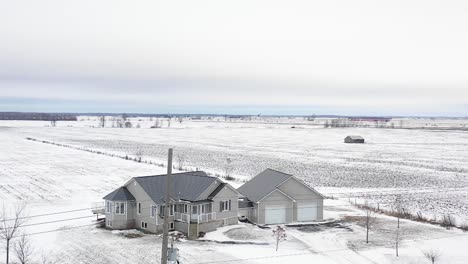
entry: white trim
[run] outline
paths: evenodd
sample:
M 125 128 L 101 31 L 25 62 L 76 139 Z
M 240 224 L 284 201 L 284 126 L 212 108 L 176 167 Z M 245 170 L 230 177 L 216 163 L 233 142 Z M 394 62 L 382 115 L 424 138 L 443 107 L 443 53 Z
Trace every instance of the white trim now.
M 109 200 L 106 200 L 105 203 L 105 208 L 106 206 L 105 210 L 106 214 L 112 214 L 113 210 L 112 212 L 113 202 Z
M 295 177 L 292 174 L 291 177 L 286 180 L 277 186 L 277 188 L 279 187 L 292 178 L 297 182 L 302 185 L 306 187 L 308 189 L 315 193 L 322 198 L 326 198 L 324 196 L 314 189 L 299 179 Z
M 221 211 L 222 212 L 226 212 L 231 211 L 230 204 L 231 203 L 230 200 L 222 200 L 219 202 L 223 203 L 223 207 Z M 229 208 L 226 210 L 224 210 L 225 207 Z M 227 206 L 224 205 L 227 203 Z
M 200 196 L 202 196 L 212 185 L 216 183 L 223 184 L 223 183 L 226 184 L 225 187 L 229 187 L 232 190 L 238 194 L 238 197 L 244 197 L 243 195 L 228 183 L 223 181 L 220 179 L 216 178 L 214 182 L 203 191 L 195 200 L 200 200 Z M 220 185 L 218 185 L 210 192 L 212 192 Z M 217 195 L 213 196 L 216 197 Z
M 222 183 L 226 184 L 225 187 L 228 187 L 232 190 L 238 194 L 238 197 L 243 197 L 243 195 L 228 183 L 223 181 L 219 179 L 216 179 Z M 213 196 L 216 197 L 216 196 L 217 195 Z
M 117 210 L 115 210 L 115 213 L 117 215 L 126 215 L 127 211 L 126 200 L 125 202 L 121 201 L 118 201 L 114 202 L 114 209 L 116 209 L 117 206 L 119 209 L 117 214 Z M 123 212 L 121 210 L 120 204 L 123 204 L 124 205 Z
M 273 192 L 278 191 L 284 195 L 288 198 L 292 200 L 293 201 L 295 201 L 295 199 L 285 193 L 279 189 L 275 189 L 272 191 L 257 202 L 258 203 L 260 202 L 272 194 Z
M 151 204 L 150 209 L 150 216 L 151 218 L 155 218 L 155 217 L 157 214 L 157 206 L 153 204 Z M 156 210 L 153 209 L 156 208 Z
M 260 205 L 261 204 L 257 202 L 257 210 L 256 208 L 257 212 L 257 221 L 255 222 L 259 223 L 260 221 L 259 217 L 259 213 L 260 209 L 259 211 Z

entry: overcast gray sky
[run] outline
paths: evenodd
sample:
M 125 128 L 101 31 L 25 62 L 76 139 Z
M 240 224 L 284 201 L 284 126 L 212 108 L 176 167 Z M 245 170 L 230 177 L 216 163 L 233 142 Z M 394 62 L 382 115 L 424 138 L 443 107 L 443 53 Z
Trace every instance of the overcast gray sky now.
M 50 0 L 12 1 L 0 0 L 0 111 L 149 112 L 303 114 L 432 115 L 468 116 L 468 2 L 451 0 L 438 1 L 428 0 L 381 1 L 377 0 L 278 1 L 272 0 L 241 0 L 231 1 L 209 0 L 186 1 Z

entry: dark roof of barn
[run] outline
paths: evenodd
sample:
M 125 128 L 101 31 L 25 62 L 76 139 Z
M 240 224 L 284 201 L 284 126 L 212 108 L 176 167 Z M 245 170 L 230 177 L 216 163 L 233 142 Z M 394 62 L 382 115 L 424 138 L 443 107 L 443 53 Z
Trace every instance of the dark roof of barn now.
M 130 193 L 126 187 L 120 187 L 104 197 L 103 199 L 111 201 L 124 201 L 135 200 L 134 196 Z
M 196 201 L 209 199 L 207 195 L 200 196 L 211 184 L 217 180 L 215 177 L 208 176 L 204 171 L 196 171 L 194 172 L 186 172 L 173 174 L 171 178 L 172 187 L 171 194 L 171 198 L 189 201 Z M 164 202 L 166 194 L 167 174 L 162 175 L 146 176 L 134 178 L 155 203 L 159 204 Z
M 364 138 L 360 136 L 354 135 L 349 135 L 351 136 L 346 136 L 352 139 L 353 140 L 364 140 Z

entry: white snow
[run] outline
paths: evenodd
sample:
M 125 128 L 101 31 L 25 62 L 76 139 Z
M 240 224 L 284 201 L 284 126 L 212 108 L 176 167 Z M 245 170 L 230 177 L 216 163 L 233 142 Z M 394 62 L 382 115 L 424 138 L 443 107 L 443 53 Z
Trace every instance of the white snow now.
M 224 227 L 205 236 L 204 241 L 183 241 L 178 243 L 184 263 L 198 263 L 222 261 L 250 263 L 425 263 L 421 251 L 430 248 L 440 249 L 443 255 L 441 263 L 465 263 L 468 255 L 463 246 L 468 243 L 468 233 L 404 220 L 402 226 L 408 230 L 400 250 L 400 257 L 395 257 L 392 242 L 395 221 L 392 217 L 378 216 L 384 227 L 371 232 L 371 245 L 364 244 L 364 230 L 357 219 L 363 214 L 348 204 L 348 198 L 378 202 L 383 206 L 390 206 L 395 194 L 402 194 L 410 210 L 423 212 L 429 217 L 453 214 L 460 224 L 468 220 L 468 134 L 458 131 L 435 131 L 363 128 L 347 128 L 325 129 L 318 126 L 311 126 L 303 120 L 256 120 L 241 122 L 224 122 L 220 120 L 185 121 L 181 124 L 173 121 L 170 128 L 148 129 L 153 122 L 140 117 L 141 129 L 97 128 L 95 117 L 82 117 L 76 122 L 57 122 L 58 127 L 48 127 L 48 122 L 0 121 L 0 199 L 7 206 L 26 202 L 29 216 L 79 209 L 83 210 L 31 218 L 22 232 L 29 234 L 52 231 L 62 228 L 62 231 L 31 235 L 38 256 L 44 251 L 59 259 L 59 263 L 153 263 L 159 257 L 160 235 L 147 235 L 137 238 L 128 238 L 119 233 L 93 227 L 94 216 L 87 209 L 109 192 L 134 176 L 165 173 L 166 152 L 168 147 L 175 147 L 175 153 L 182 152 L 188 155 L 186 169 L 202 169 L 214 175 L 222 175 L 226 158 L 233 160 L 235 181 L 229 181 L 237 187 L 250 177 L 268 166 L 292 173 L 327 195 L 340 199 L 326 201 L 325 219 L 330 220 L 341 220 L 346 228 L 328 227 L 313 231 L 306 229 L 287 227 L 288 240 L 280 244 L 279 252 L 275 252 L 271 231 L 246 224 Z M 369 142 L 360 146 L 341 143 L 347 134 L 360 134 Z M 138 149 L 144 150 L 143 159 L 159 165 L 125 160 L 116 156 L 134 156 Z M 415 128 L 424 121 L 405 120 Z M 39 223 L 79 218 L 79 219 L 35 225 Z M 60 146 L 40 142 L 41 140 L 66 145 Z M 442 123 L 452 125 L 457 121 L 449 120 Z M 292 122 L 300 129 L 290 129 Z M 27 136 L 40 141 L 26 140 Z M 230 241 L 242 244 L 223 244 Z M 5 252 L 0 248 L 0 259 Z M 101 151 L 104 155 L 90 152 Z

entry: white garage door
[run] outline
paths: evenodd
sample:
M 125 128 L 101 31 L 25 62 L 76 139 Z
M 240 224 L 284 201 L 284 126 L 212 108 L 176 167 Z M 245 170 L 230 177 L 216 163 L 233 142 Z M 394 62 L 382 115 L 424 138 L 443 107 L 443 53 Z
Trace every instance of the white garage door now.
M 298 221 L 313 221 L 317 219 L 317 204 L 315 203 L 301 203 L 297 205 L 297 217 Z
M 265 209 L 265 224 L 281 224 L 286 223 L 286 207 L 284 206 L 266 206 Z

